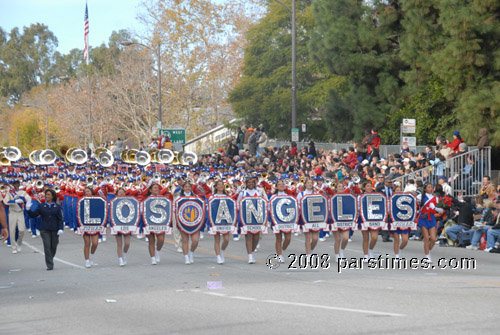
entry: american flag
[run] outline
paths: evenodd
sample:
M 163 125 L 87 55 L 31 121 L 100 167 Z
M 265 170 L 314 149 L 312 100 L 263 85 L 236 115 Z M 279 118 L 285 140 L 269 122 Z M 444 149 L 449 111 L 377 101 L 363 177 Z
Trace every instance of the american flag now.
M 89 63 L 88 48 L 88 44 L 89 26 L 88 11 L 88 7 L 86 2 L 85 14 L 84 19 L 84 60 L 86 60 L 86 64 L 88 65 Z

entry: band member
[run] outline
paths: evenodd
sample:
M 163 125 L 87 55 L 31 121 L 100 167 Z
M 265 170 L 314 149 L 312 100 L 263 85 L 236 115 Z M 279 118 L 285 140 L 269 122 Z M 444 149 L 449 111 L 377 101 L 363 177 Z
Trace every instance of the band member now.
M 307 257 L 309 258 L 312 252 L 316 246 L 319 239 L 319 231 L 311 231 L 307 232 L 304 232 L 305 240 L 305 248 Z M 304 186 L 304 190 L 299 193 L 297 197 L 297 199 L 300 204 L 301 199 L 306 195 L 315 193 L 314 192 L 313 186 L 313 182 L 312 180 L 308 178 L 305 182 Z M 302 222 L 302 217 L 301 220 Z
M 368 228 L 368 230 L 363 230 L 362 233 L 363 240 L 362 244 L 364 256 L 365 261 L 369 259 L 374 257 L 373 251 L 378 239 L 378 230 L 374 229 Z M 374 193 L 374 188 L 372 182 L 368 180 L 364 184 L 364 189 L 365 193 Z M 362 220 L 361 215 L 360 215 L 358 220 Z
M 148 244 L 149 252 L 151 259 L 151 264 L 154 265 L 158 264 L 160 261 L 160 252 L 163 246 L 165 237 L 165 231 L 160 233 L 151 233 L 148 235 L 149 239 Z M 160 196 L 160 185 L 153 183 L 149 188 L 148 192 L 146 197 L 153 196 Z
M 418 220 L 418 225 L 421 229 L 423 237 L 424 250 L 425 256 L 429 262 L 432 262 L 430 251 L 432 250 L 434 246 L 436 241 L 437 227 L 437 222 L 434 214 L 437 212 L 442 213 L 444 209 L 436 207 L 437 202 L 437 198 L 432 194 L 433 188 L 432 183 L 426 183 L 424 186 L 424 194 L 419 194 L 417 198 L 421 205 L 421 211 Z
M 85 264 L 85 268 L 89 268 L 93 265 L 97 265 L 93 261 L 94 255 L 98 246 L 99 240 L 99 233 L 91 235 L 88 231 L 83 233 L 84 244 L 83 253 L 84 251 Z M 86 187 L 83 192 L 83 197 L 90 196 L 95 196 L 93 189 L 89 187 Z
M 51 189 L 45 190 L 45 202 L 38 205 L 38 207 L 32 211 L 31 210 L 32 205 L 31 198 L 26 199 L 28 200 L 26 207 L 30 216 L 33 217 L 41 216 L 40 232 L 43 243 L 47 270 L 53 270 L 54 266 L 54 262 L 53 260 L 56 254 L 58 242 L 59 242 L 59 236 L 63 234 L 64 224 L 63 222 L 62 209 L 55 201 L 57 196 L 55 191 Z
M 348 230 L 341 230 L 333 231 L 334 238 L 334 242 L 335 260 L 338 261 L 344 258 L 344 252 L 349 240 L 350 229 Z M 345 189 L 344 183 L 338 182 L 336 191 L 338 193 L 336 194 L 349 193 L 351 192 Z
M 180 231 L 182 238 L 182 247 L 185 259 L 185 265 L 194 264 L 194 252 L 198 245 L 200 236 L 199 233 L 194 233 L 196 234 L 189 235 L 182 231 Z M 191 183 L 186 181 L 184 183 L 181 191 L 179 197 L 191 197 L 196 196 L 192 192 L 192 187 Z M 191 237 L 191 247 L 189 247 L 189 237 Z
M 24 210 L 25 205 L 28 196 L 25 191 L 19 189 L 20 183 L 18 180 L 14 180 L 13 187 L 9 188 L 7 193 L 3 200 L 4 204 L 9 207 L 8 226 L 9 224 L 9 234 L 11 237 L 12 253 L 15 254 L 21 252 L 21 248 L 26 225 L 25 223 Z M 16 232 L 16 227 L 18 230 L 18 234 L 17 245 L 15 240 Z
M 224 259 L 224 252 L 228 246 L 229 240 L 229 232 L 222 234 L 218 232 L 214 235 L 214 249 L 217 256 L 217 264 L 223 264 L 225 260 Z M 215 184 L 213 194 L 211 198 L 219 196 L 219 197 L 223 196 L 227 196 L 224 183 L 222 180 L 218 180 Z M 221 234 L 223 239 L 222 248 L 220 242 L 221 238 Z
M 246 234 L 245 237 L 246 246 L 248 257 L 248 264 L 252 264 L 256 263 L 253 253 L 256 249 L 260 238 L 260 234 Z M 263 194 L 256 189 L 256 183 L 255 178 L 249 177 L 246 181 L 246 189 L 241 191 L 238 197 L 238 205 L 240 202 L 240 200 L 246 197 L 259 196 Z
M 1 231 L 0 236 L 1 238 L 6 240 L 9 236 L 9 233 L 7 225 L 7 221 L 4 208 L 2 207 L 4 206 L 0 206 L 0 219 Z
M 125 234 L 119 233 L 114 237 L 116 237 L 117 247 L 117 253 L 119 260 L 119 266 L 122 267 L 126 265 L 127 263 L 127 253 L 129 249 L 130 245 L 130 234 Z M 119 188 L 116 192 L 116 197 L 121 197 L 126 196 L 126 192 L 124 188 Z
M 275 234 L 276 239 L 275 246 L 276 251 L 278 255 L 278 262 L 283 263 L 286 261 L 282 255 L 282 252 L 287 249 L 291 241 L 291 232 L 279 232 Z M 274 195 L 288 195 L 285 190 L 285 185 L 283 180 L 277 180 L 275 185 L 276 189 Z M 284 236 L 284 241 L 283 239 Z

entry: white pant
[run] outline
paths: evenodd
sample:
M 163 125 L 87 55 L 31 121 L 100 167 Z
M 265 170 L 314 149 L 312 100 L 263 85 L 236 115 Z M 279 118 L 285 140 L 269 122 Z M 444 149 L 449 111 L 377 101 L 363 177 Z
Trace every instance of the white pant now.
M 181 248 L 182 246 L 181 241 L 182 243 L 182 236 L 180 231 L 178 227 L 177 226 L 177 221 L 174 214 L 174 217 L 172 218 L 173 230 L 173 236 L 175 244 L 176 249 Z
M 18 228 L 19 232 L 18 236 L 17 245 L 20 247 L 22 244 L 23 237 L 25 229 L 25 221 L 24 214 L 23 212 L 10 210 L 9 213 L 9 233 L 11 241 L 12 248 L 16 250 L 15 235 L 16 231 L 16 227 Z

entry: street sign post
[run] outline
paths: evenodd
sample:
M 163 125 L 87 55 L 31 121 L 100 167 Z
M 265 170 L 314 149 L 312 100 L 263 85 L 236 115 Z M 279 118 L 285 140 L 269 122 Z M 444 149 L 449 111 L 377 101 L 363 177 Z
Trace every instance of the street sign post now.
M 402 144 L 406 143 L 410 148 L 415 148 L 417 142 L 416 137 L 411 137 L 403 136 L 402 139 Z
M 291 140 L 295 142 L 298 142 L 299 140 L 299 129 L 297 128 L 292 128 L 291 133 Z
M 302 124 L 302 132 L 306 132 L 306 124 Z

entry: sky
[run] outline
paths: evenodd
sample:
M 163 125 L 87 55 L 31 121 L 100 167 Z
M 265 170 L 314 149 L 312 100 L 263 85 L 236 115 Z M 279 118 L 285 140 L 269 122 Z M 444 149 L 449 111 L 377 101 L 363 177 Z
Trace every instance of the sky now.
M 9 34 L 12 28 L 18 27 L 22 33 L 22 27 L 37 23 L 44 23 L 54 34 L 58 40 L 58 46 L 57 50 L 63 54 L 67 54 L 73 48 L 84 49 L 84 24 L 85 0 L 0 0 L 0 27 Z M 141 30 L 141 24 L 136 18 L 141 9 L 141 0 L 88 0 L 89 22 L 89 41 L 91 47 L 96 47 L 103 43 L 107 43 L 113 30 L 128 29 L 134 31 Z

